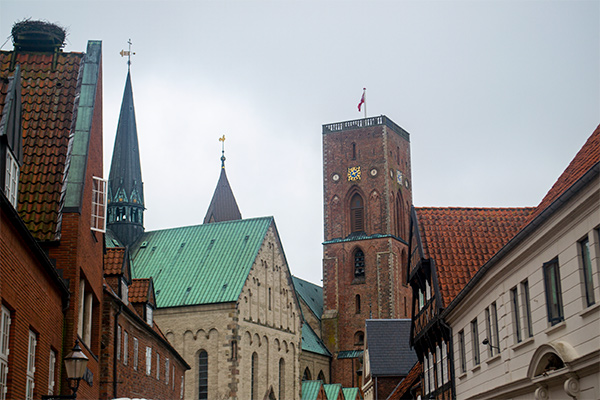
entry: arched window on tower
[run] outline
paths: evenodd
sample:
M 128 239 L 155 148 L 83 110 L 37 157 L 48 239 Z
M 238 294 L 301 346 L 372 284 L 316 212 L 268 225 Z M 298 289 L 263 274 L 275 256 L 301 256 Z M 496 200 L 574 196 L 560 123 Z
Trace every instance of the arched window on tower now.
M 283 358 L 280 358 L 279 365 L 279 400 L 284 400 L 285 398 L 285 362 Z
M 206 351 L 203 350 L 199 352 L 199 356 L 198 360 L 199 362 L 198 367 L 199 389 L 199 397 L 198 395 L 199 400 L 203 400 L 208 399 L 208 357 Z
M 308 367 L 305 368 L 302 379 L 303 381 L 308 380 L 312 380 L 310 371 Z
M 362 198 L 357 192 L 351 199 L 350 205 L 351 221 L 351 232 L 364 232 L 364 203 Z
M 360 346 L 364 345 L 364 332 L 360 331 L 357 331 L 355 334 L 355 345 Z
M 363 279 L 365 275 L 365 258 L 364 253 L 361 249 L 357 249 L 354 254 L 354 277 Z M 360 300 L 359 297 L 358 300 Z
M 356 158 L 356 143 L 352 143 L 352 159 L 355 160 Z
M 360 314 L 361 312 L 361 299 L 359 294 L 358 293 L 355 297 L 355 312 L 356 314 Z
M 251 362 L 251 399 L 253 400 L 257 400 L 258 398 L 258 364 L 257 366 L 258 360 L 258 356 L 256 352 L 255 351 L 252 355 Z

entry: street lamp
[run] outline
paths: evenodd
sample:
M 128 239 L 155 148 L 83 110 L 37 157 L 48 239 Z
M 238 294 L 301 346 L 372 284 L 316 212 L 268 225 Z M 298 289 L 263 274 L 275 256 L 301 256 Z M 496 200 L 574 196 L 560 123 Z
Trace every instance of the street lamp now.
M 79 340 L 75 340 L 75 345 L 70 353 L 66 356 L 64 360 L 67 378 L 69 382 L 69 386 L 73 393 L 73 398 L 76 398 L 76 394 L 81 380 L 86 370 L 88 358 L 82 351 L 79 345 Z
M 72 350 L 64 359 L 67 378 L 72 394 L 70 395 L 43 395 L 41 400 L 57 400 L 76 399 L 76 395 L 80 382 L 86 371 L 88 361 L 88 357 L 83 352 L 79 345 L 79 340 L 76 340 Z

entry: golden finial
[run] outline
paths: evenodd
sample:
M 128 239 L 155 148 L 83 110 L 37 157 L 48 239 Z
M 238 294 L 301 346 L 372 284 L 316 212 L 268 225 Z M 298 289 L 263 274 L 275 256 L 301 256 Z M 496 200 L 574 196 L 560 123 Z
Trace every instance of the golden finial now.
M 131 39 L 128 39 L 129 50 L 125 51 L 126 50 L 121 50 L 120 54 L 122 57 L 127 56 L 128 58 L 128 63 L 127 61 L 128 66 L 128 70 L 130 69 L 131 61 L 131 56 L 136 54 L 136 53 L 131 51 L 131 46 L 132 44 Z
M 225 163 L 224 149 L 225 135 L 223 135 L 220 139 L 219 137 L 219 141 L 222 142 L 222 158 L 221 156 L 222 166 L 220 167 L 225 168 L 224 162 Z

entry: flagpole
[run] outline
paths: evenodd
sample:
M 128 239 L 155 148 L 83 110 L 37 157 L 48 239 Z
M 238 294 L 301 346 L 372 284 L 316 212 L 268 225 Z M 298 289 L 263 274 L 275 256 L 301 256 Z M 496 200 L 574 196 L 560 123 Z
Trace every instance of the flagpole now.
M 364 104 L 364 117 L 366 120 L 367 116 L 367 109 L 366 92 L 366 88 L 363 88 Z

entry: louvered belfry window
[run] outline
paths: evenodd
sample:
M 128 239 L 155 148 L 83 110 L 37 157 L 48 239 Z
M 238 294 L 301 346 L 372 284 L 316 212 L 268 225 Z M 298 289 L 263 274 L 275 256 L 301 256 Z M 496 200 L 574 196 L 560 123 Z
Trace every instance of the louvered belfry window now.
M 354 258 L 354 274 L 355 278 L 364 278 L 365 274 L 365 258 L 364 254 L 362 250 L 359 249 L 355 251 Z
M 351 221 L 351 228 L 352 232 L 364 232 L 364 205 L 362 197 L 358 194 L 355 194 L 352 198 L 350 203 Z

